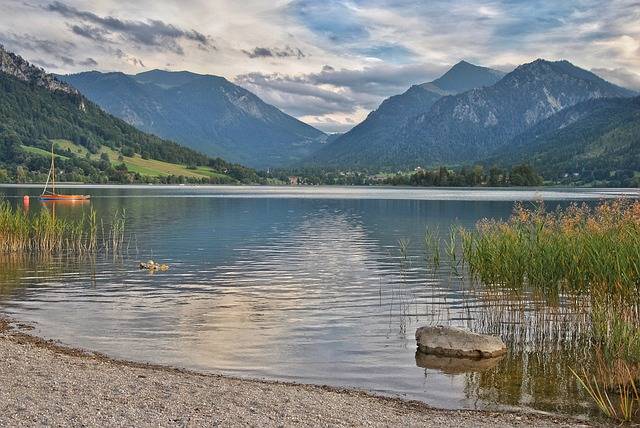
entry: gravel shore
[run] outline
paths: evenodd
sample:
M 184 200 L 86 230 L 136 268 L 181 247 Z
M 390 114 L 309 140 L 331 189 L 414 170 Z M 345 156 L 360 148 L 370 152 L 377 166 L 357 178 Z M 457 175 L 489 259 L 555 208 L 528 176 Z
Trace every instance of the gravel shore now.
M 29 335 L 0 319 L 0 426 L 211 426 L 416 426 L 427 427 L 444 426 L 467 427 L 536 426 L 585 426 L 578 422 L 563 418 L 531 414 L 440 410 L 431 408 L 421 403 L 374 396 L 363 392 L 315 386 L 246 380 L 203 374 L 165 367 L 113 360 L 105 356 L 64 347 Z

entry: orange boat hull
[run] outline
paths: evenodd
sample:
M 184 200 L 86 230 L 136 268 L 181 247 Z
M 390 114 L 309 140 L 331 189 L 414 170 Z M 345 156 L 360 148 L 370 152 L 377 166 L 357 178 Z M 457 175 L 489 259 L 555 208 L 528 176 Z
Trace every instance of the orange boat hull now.
M 48 195 L 41 195 L 39 200 L 48 201 L 85 201 L 90 199 L 90 195 L 67 195 L 52 194 Z

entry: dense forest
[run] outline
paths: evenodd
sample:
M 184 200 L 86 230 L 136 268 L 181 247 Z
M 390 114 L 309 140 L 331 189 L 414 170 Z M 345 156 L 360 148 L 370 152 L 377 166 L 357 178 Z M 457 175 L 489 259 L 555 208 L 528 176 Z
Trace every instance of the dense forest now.
M 543 184 L 543 179 L 529 165 L 518 165 L 510 169 L 502 169 L 497 167 L 493 167 L 486 171 L 480 164 L 473 167 L 464 167 L 458 170 L 453 170 L 442 167 L 431 170 L 419 170 L 409 175 L 400 175 L 392 176 L 384 180 L 385 184 L 400 185 L 431 186 L 447 186 L 456 187 L 463 186 L 467 187 L 482 186 L 492 187 L 513 186 L 539 186 Z
M 510 169 L 504 168 L 492 167 L 487 170 L 481 165 L 470 167 L 465 167 L 454 169 L 443 166 L 429 170 L 419 168 L 411 173 L 401 172 L 393 174 L 377 174 L 371 171 L 364 170 L 356 171 L 345 171 L 337 169 L 323 168 L 313 168 L 283 169 L 273 170 L 263 175 L 267 178 L 282 181 L 293 181 L 298 184 L 315 185 L 383 185 L 467 187 L 482 186 L 492 187 L 511 186 L 539 186 L 543 184 L 543 179 L 533 168 L 527 165 L 518 165 Z

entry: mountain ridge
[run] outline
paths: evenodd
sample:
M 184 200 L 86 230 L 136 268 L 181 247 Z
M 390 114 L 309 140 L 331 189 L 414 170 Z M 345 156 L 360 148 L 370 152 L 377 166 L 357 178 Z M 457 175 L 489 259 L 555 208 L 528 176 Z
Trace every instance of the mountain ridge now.
M 2 44 L 0 44 L 0 72 L 10 75 L 22 81 L 34 83 L 51 91 L 58 91 L 71 94 L 75 94 L 79 93 L 76 89 L 58 79 L 54 75 L 47 73 L 41 68 L 32 65 L 25 60 L 20 56 L 12 52 L 6 50 Z
M 385 140 L 393 138 L 410 119 L 429 110 L 438 100 L 444 96 L 466 91 L 478 85 L 486 85 L 495 83 L 505 74 L 496 70 L 471 64 L 461 60 L 440 77 L 430 82 L 411 86 L 408 90 L 401 94 L 395 95 L 383 100 L 379 107 L 368 115 L 366 119 L 351 130 L 321 149 L 314 157 L 325 158 L 332 152 L 339 152 L 349 144 L 359 144 L 377 140 Z
M 633 92 L 610 83 L 588 71 L 579 68 L 566 61 L 553 62 L 540 59 L 521 65 L 493 85 L 474 89 L 455 95 L 444 96 L 435 101 L 428 111 L 415 116 L 382 140 L 371 139 L 352 142 L 351 146 L 336 147 L 339 142 L 345 142 L 344 137 L 322 149 L 320 157 L 313 160 L 319 165 L 348 167 L 368 165 L 385 168 L 409 168 L 442 164 L 458 164 L 479 161 L 506 144 L 517 135 L 560 110 L 591 98 L 618 97 L 633 96 Z
M 326 142 L 326 134 L 286 114 L 249 91 L 229 81 L 224 77 L 180 71 L 152 70 L 134 75 L 91 72 L 60 76 L 62 80 L 76 87 L 108 111 L 141 129 L 171 139 L 208 154 L 219 156 L 256 167 L 282 166 L 309 155 Z

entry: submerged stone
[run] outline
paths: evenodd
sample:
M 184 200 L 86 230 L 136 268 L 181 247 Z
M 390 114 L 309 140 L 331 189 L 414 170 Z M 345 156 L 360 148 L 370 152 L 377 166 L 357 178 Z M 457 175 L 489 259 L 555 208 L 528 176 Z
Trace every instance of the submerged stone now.
M 494 358 L 505 354 L 507 349 L 505 343 L 498 337 L 475 333 L 462 328 L 438 326 L 435 327 L 425 326 L 417 329 L 415 336 L 419 350 L 424 353 L 452 357 L 481 358 Z

